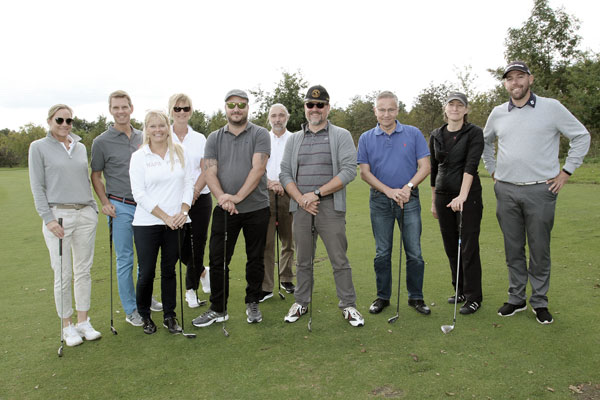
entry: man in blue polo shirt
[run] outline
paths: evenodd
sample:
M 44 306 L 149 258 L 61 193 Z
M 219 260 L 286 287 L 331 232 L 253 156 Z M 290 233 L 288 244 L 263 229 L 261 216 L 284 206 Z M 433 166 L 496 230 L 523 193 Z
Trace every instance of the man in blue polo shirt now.
M 376 248 L 374 263 L 377 291 L 377 297 L 370 306 L 370 313 L 377 314 L 390 304 L 392 288 L 392 276 L 391 257 L 393 245 L 394 224 L 397 220 L 401 230 L 406 257 L 406 282 L 408 294 L 408 304 L 421 314 L 428 315 L 431 311 L 424 302 L 422 289 L 424 272 L 424 261 L 421 254 L 420 238 L 422 227 L 418 185 L 430 174 L 429 151 L 426 141 L 419 129 L 399 123 L 396 119 L 398 112 L 398 97 L 390 91 L 383 91 L 377 97 L 374 111 L 379 123 L 376 127 L 362 134 L 359 140 L 357 161 L 359 165 L 361 178 L 371 186 L 370 197 L 370 213 Z

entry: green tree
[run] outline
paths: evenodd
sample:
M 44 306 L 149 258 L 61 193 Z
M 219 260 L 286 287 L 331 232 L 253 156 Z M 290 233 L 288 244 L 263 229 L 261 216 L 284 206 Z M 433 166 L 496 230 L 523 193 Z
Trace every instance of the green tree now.
M 409 114 L 409 118 L 414 125 L 421 130 L 427 138 L 432 130 L 444 124 L 442 109 L 447 95 L 450 91 L 448 84 L 444 83 L 435 85 L 431 82 L 428 87 L 422 90 L 420 94 L 416 98 L 412 109 Z
M 194 110 L 191 117 L 189 121 L 189 125 L 197 132 L 204 133 L 202 134 L 206 135 L 210 132 L 208 128 L 208 119 L 205 113 L 198 110 Z
M 207 137 L 211 132 L 215 131 L 227 124 L 227 120 L 225 115 L 222 110 L 218 110 L 216 113 L 212 114 L 208 121 L 205 135 L 206 133 Z

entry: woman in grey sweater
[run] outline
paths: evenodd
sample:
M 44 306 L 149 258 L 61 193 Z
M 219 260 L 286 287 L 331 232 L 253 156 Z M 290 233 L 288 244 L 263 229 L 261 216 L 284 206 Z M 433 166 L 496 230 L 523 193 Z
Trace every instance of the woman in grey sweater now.
M 88 314 L 90 308 L 91 280 L 90 270 L 93 260 L 98 208 L 91 192 L 88 170 L 87 152 L 84 145 L 80 143 L 81 138 L 71 132 L 73 120 L 71 107 L 63 104 L 58 104 L 51 107 L 48 113 L 49 132 L 46 137 L 32 142 L 29 149 L 29 167 L 30 183 L 36 209 L 43 220 L 42 231 L 50 254 L 51 266 L 54 272 L 54 293 L 57 313 L 62 320 L 64 340 L 68 346 L 75 346 L 82 343 L 82 339 L 93 340 L 100 338 L 101 334 L 92 327 Z M 73 325 L 71 319 L 73 313 L 71 287 L 73 281 L 78 324 Z M 59 249 L 62 244 L 62 258 Z

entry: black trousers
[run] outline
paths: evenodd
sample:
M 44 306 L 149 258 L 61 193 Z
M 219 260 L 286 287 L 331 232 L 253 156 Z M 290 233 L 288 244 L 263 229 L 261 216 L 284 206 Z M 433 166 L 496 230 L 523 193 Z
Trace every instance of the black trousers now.
M 212 205 L 211 193 L 200 195 L 189 211 L 189 216 L 191 220 L 191 224 L 187 224 L 182 245 L 182 262 L 187 266 L 186 277 L 186 290 L 192 289 L 198 291 L 200 278 L 204 270 L 204 256 L 208 230 L 210 220 Z M 193 237 L 193 247 L 191 242 Z M 192 255 L 192 247 L 193 249 L 193 258 Z
M 481 191 L 470 192 L 463 206 L 461 251 L 460 264 L 461 268 L 458 285 L 458 294 L 464 294 L 468 301 L 475 301 L 479 303 L 482 301 L 482 277 L 479 242 L 479 238 L 483 207 Z M 452 276 L 452 285 L 456 290 L 456 272 L 458 253 L 458 243 L 459 213 L 454 211 L 450 208 L 446 207 L 457 195 L 436 194 L 435 204 L 445 251 L 449 260 Z
M 246 290 L 245 303 L 259 302 L 264 274 L 264 251 L 269 218 L 269 207 L 250 212 L 230 215 L 218 207 L 214 207 L 209 248 L 209 256 L 211 291 L 210 301 L 212 310 L 218 312 L 226 311 L 227 305 L 223 311 L 223 295 L 227 303 L 229 292 L 229 266 L 240 231 L 243 231 L 245 242 L 247 260 L 245 272 L 247 285 Z M 226 254 L 224 254 L 225 231 L 227 235 L 227 243 Z M 224 223 L 225 214 L 227 214 L 227 228 Z M 224 261 L 226 265 L 224 272 Z
M 164 318 L 175 317 L 176 295 L 177 288 L 175 266 L 179 258 L 178 238 L 179 230 L 172 230 L 165 225 L 155 225 L 151 226 L 133 226 L 134 236 L 139 267 L 139 275 L 136 288 L 136 298 L 138 313 L 145 318 L 149 318 L 151 314 L 150 307 L 159 248 L 161 252 L 161 300 L 163 304 Z

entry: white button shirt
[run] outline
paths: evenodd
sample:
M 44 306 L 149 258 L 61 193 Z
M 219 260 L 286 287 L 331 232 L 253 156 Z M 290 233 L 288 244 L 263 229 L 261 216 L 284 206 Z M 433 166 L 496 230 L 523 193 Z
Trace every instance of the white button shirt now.
M 147 144 L 132 154 L 129 170 L 132 192 L 137 205 L 132 225 L 139 226 L 166 225 L 161 219 L 151 214 L 152 210 L 157 206 L 170 216 L 180 213 L 182 202 L 191 206 L 193 197 L 193 182 L 192 164 L 186 152 L 184 159 L 185 168 L 181 167 L 180 159 L 174 154 L 175 167 L 171 169 L 170 154 L 168 149 L 164 159 L 152 152 Z M 187 222 L 190 222 L 189 216 Z
M 173 133 L 173 142 L 183 146 L 191 162 L 193 169 L 193 179 L 194 185 L 201 173 L 201 162 L 203 158 L 206 139 L 204 135 L 195 131 L 188 125 L 188 131 L 182 143 L 173 130 L 173 126 L 171 126 L 171 130 Z M 205 186 L 200 193 L 205 194 L 210 193 L 208 185 Z
M 271 140 L 271 154 L 266 167 L 267 173 L 267 179 L 279 182 L 280 165 L 282 160 L 286 142 L 291 135 L 291 134 L 287 129 L 281 137 L 277 137 L 271 130 L 269 133 Z

